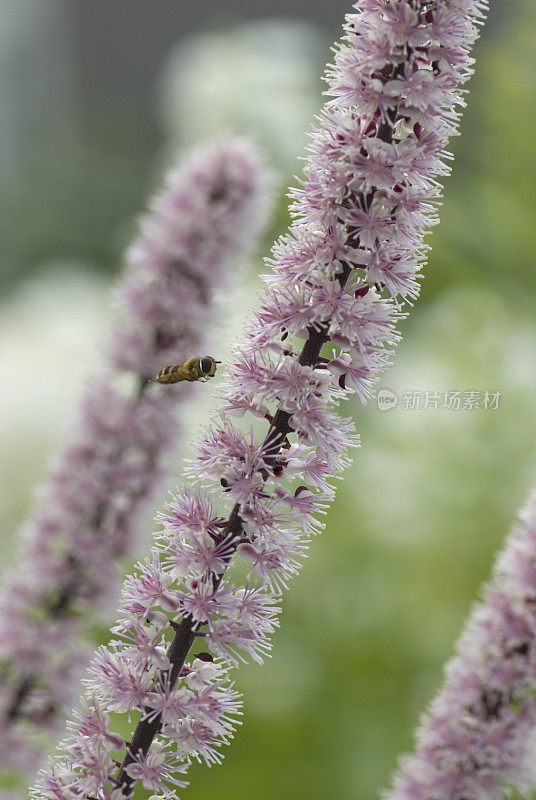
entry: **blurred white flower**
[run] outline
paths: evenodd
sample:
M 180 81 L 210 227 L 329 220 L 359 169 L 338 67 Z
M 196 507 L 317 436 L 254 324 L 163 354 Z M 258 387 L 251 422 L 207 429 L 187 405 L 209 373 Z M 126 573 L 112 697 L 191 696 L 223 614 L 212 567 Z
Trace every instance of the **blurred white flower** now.
M 0 460 L 0 523 L 4 532 L 2 536 L 2 555 L 6 545 L 5 532 L 16 529 L 16 523 L 28 502 L 31 489 L 43 476 L 46 456 L 56 444 L 83 386 L 83 380 L 92 361 L 98 331 L 102 328 L 107 303 L 108 289 L 106 281 L 92 273 L 87 265 L 76 262 L 55 262 L 43 265 L 37 277 L 20 284 L 16 291 L 2 301 L 0 318 L 0 438 L 2 445 Z
M 181 40 L 172 51 L 164 64 L 160 87 L 160 112 L 165 131 L 172 147 L 189 146 L 222 130 L 253 136 L 270 154 L 276 165 L 283 170 L 297 170 L 297 156 L 303 154 L 307 139 L 306 133 L 320 104 L 321 85 L 318 76 L 325 54 L 324 42 L 317 28 L 304 20 L 269 20 L 242 25 L 220 32 L 197 35 Z

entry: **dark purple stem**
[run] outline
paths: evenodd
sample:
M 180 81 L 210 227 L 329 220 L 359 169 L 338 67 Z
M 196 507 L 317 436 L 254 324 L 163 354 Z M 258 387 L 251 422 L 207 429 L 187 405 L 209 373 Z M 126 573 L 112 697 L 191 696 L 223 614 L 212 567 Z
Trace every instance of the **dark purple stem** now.
M 132 793 L 135 781 L 125 772 L 128 765 L 134 762 L 139 753 L 146 755 L 154 738 L 159 732 L 161 725 L 161 714 L 150 720 L 141 719 L 136 728 L 131 742 L 117 775 L 117 785 L 122 787 L 124 797 L 129 797 Z M 190 616 L 184 618 L 176 628 L 174 637 L 166 653 L 172 666 L 169 672 L 169 686 L 174 687 L 196 637 L 196 626 Z M 291 415 L 287 412 L 279 410 L 275 413 L 262 447 L 263 459 L 267 467 L 273 467 L 287 437 L 292 430 L 290 423 Z M 322 347 L 329 339 L 327 332 L 328 328 L 327 324 L 311 330 L 299 356 L 299 362 L 304 366 L 316 367 Z M 228 564 L 243 535 L 242 520 L 239 513 L 241 507 L 237 503 L 233 508 L 226 525 L 219 535 L 222 540 L 230 540 L 230 550 L 227 560 Z M 352 269 L 347 264 L 337 277 L 342 289 L 348 279 Z M 213 577 L 214 588 L 217 588 L 225 573 Z
M 141 752 L 145 756 L 148 752 L 151 744 L 161 727 L 161 714 L 150 721 L 142 718 L 138 723 L 131 742 L 118 773 L 116 781 L 126 799 L 132 795 L 135 783 L 126 771 L 127 767 L 134 762 Z M 198 628 L 190 617 L 185 617 L 176 627 L 174 637 L 166 653 L 172 666 L 169 672 L 169 685 L 174 686 L 180 674 L 195 639 Z M 263 459 L 267 467 L 273 468 L 289 433 L 292 432 L 291 421 L 291 413 L 278 409 L 274 416 L 262 447 Z M 323 347 L 329 340 L 329 320 L 317 327 L 308 329 L 308 336 L 299 355 L 299 364 L 316 368 Z M 243 530 L 239 504 L 235 504 L 228 520 L 220 535 L 222 539 L 232 540 L 227 563 L 230 562 L 233 553 L 242 538 Z M 389 113 L 389 122 L 380 123 L 376 136 L 386 143 L 392 142 L 396 119 L 396 108 Z M 336 277 L 342 289 L 346 285 L 352 270 L 348 264 L 344 264 L 343 269 Z M 366 195 L 360 194 L 358 198 L 363 205 L 370 206 L 375 192 L 374 188 Z M 391 80 L 404 72 L 402 63 L 389 76 Z M 212 577 L 216 589 L 225 573 Z M 359 245 L 358 237 L 349 237 L 355 247 Z

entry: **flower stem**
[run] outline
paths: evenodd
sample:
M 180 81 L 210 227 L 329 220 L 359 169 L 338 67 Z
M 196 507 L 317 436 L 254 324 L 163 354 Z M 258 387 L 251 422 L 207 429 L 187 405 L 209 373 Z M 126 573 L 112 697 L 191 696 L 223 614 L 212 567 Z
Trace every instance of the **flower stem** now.
M 162 719 L 160 714 L 152 718 L 142 718 L 138 723 L 117 776 L 117 785 L 122 787 L 123 796 L 131 797 L 135 787 L 135 782 L 126 771 L 127 767 L 136 760 L 136 756 L 140 753 L 146 755 L 155 736 L 159 733 Z M 169 677 L 170 689 L 175 685 L 196 637 L 196 626 L 190 616 L 185 616 L 176 628 L 174 637 L 166 653 L 170 662 Z M 273 466 L 287 435 L 292 430 L 289 423 L 291 416 L 288 412 L 278 409 L 271 423 L 269 431 L 264 440 L 262 449 L 266 454 L 263 461 L 269 466 Z M 310 329 L 308 338 L 304 343 L 299 359 L 300 365 L 313 367 L 317 364 L 322 347 L 329 339 L 327 334 L 328 324 L 316 329 Z M 221 538 L 230 542 L 228 564 L 241 538 L 243 531 L 243 523 L 239 513 L 240 506 L 237 502 L 233 508 L 227 522 L 222 530 Z M 336 278 L 343 289 L 347 281 L 352 269 L 347 264 Z M 216 589 L 225 573 L 213 574 L 213 584 Z

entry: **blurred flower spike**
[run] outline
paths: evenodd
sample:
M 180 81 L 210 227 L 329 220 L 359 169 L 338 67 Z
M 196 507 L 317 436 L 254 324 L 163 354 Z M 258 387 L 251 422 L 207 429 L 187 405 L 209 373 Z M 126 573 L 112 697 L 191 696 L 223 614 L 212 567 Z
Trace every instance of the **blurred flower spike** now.
M 206 430 L 188 472 L 195 484 L 182 488 L 164 510 L 153 552 L 125 584 L 116 639 L 95 656 L 87 682 L 88 714 L 72 725 L 72 738 L 64 742 L 64 752 L 42 775 L 32 795 L 36 798 L 95 796 L 101 800 L 131 796 L 157 741 L 150 779 L 168 786 L 158 796 L 174 796 L 171 780 L 194 758 L 212 764 L 221 760 L 220 748 L 231 738 L 237 701 L 229 670 L 249 658 L 260 662 L 270 649 L 270 635 L 276 625 L 280 593 L 298 569 L 311 536 L 323 527 L 318 518 L 334 496 L 332 481 L 349 465 L 348 448 L 358 445 L 352 421 L 336 415 L 335 407 L 352 391 L 366 402 L 398 339 L 395 327 L 403 303 L 418 296 L 418 274 L 427 254 L 422 238 L 436 219 L 440 177 L 447 174 L 445 146 L 457 129 L 464 84 L 473 71 L 469 51 L 484 16 L 484 3 L 473 0 L 359 0 L 347 19 L 345 36 L 327 73 L 330 97 L 313 132 L 303 186 L 293 192 L 294 225 L 273 249 L 260 307 L 247 325 L 229 370 L 219 415 Z M 98 738 L 82 733 L 92 717 L 114 711 L 140 718 L 118 766 L 111 757 L 110 730 Z M 235 585 L 226 572 L 235 554 L 249 569 L 246 587 Z M 214 675 L 200 673 L 197 643 L 200 639 L 217 669 Z M 265 438 L 257 438 L 258 418 L 269 420 Z M 330 341 L 334 355 L 326 354 Z
M 461 797 L 497 800 L 510 796 L 513 790 L 523 793 L 534 789 L 536 774 L 534 762 L 534 732 L 536 724 L 535 670 L 536 654 L 536 621 L 534 611 L 536 599 L 536 488 L 529 498 L 497 559 L 490 583 L 484 588 L 483 599 L 475 605 L 457 646 L 457 655 L 446 665 L 444 685 L 424 715 L 416 735 L 416 753 L 401 759 L 399 771 L 394 779 L 394 788 L 384 795 L 387 800 L 424 800 L 431 797 L 441 800 L 454 800 Z
M 133 557 L 142 525 L 167 472 L 166 466 L 180 439 L 179 406 L 191 392 L 190 384 L 163 388 L 148 382 L 164 365 L 204 352 L 207 332 L 214 317 L 214 295 L 228 283 L 227 272 L 253 250 L 267 216 L 272 178 L 247 141 L 228 137 L 196 151 L 169 173 L 164 189 L 155 196 L 140 223 L 140 233 L 128 253 L 124 273 L 115 293 L 113 320 L 101 353 L 99 371 L 90 378 L 66 449 L 53 461 L 48 484 L 41 489 L 37 506 L 26 526 L 18 563 L 8 575 L 0 597 L 0 760 L 12 770 L 33 777 L 42 759 L 47 737 L 57 737 L 78 693 L 81 674 L 90 657 L 83 634 L 99 612 L 115 607 L 119 595 L 122 558 Z

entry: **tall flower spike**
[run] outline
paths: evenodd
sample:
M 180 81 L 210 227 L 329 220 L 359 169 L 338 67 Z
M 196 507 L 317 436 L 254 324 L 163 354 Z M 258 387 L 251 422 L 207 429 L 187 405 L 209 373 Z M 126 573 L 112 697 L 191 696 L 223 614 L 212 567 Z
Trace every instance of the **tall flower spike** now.
M 536 489 L 534 489 L 497 559 L 490 582 L 484 589 L 481 601 L 475 605 L 456 648 L 457 654 L 446 666 L 444 684 L 425 714 L 417 731 L 415 753 L 401 759 L 400 768 L 394 779 L 394 788 L 383 795 L 390 800 L 458 800 L 501 800 L 515 792 L 533 791 L 536 784 L 536 772 L 534 766 L 534 733 L 536 729 L 536 614 Z
M 100 800 L 130 797 L 156 745 L 163 784 L 195 757 L 211 764 L 221 760 L 220 748 L 231 737 L 237 703 L 228 670 L 249 658 L 262 662 L 270 647 L 269 637 L 277 622 L 279 594 L 298 569 L 310 536 L 322 527 L 317 517 L 335 495 L 331 481 L 349 464 L 348 447 L 358 445 L 351 420 L 338 417 L 333 410 L 350 391 L 367 399 L 398 338 L 394 327 L 404 301 L 418 295 L 417 275 L 427 251 L 422 241 L 428 226 L 434 223 L 447 140 L 455 132 L 463 95 L 460 87 L 472 73 L 468 50 L 476 38 L 484 4 L 475 0 L 360 0 L 347 19 L 345 37 L 328 72 L 329 100 L 313 133 L 303 186 L 294 193 L 294 226 L 274 247 L 261 305 L 247 326 L 228 373 L 219 414 L 205 431 L 189 470 L 194 485 L 186 485 L 165 508 L 153 552 L 125 584 L 116 638 L 94 658 L 87 683 L 87 726 L 93 716 L 115 710 L 140 713 L 139 720 L 118 767 L 107 759 L 111 748 L 104 737 L 96 744 L 75 720 L 63 754 L 42 776 L 32 795 L 50 800 L 78 797 L 88 791 Z M 250 569 L 246 586 L 234 586 L 226 569 L 236 557 Z M 258 418 L 267 418 L 270 428 L 264 439 L 257 437 Z M 96 776 L 92 765 L 97 756 L 106 768 Z
M 67 448 L 53 463 L 48 484 L 42 489 L 37 507 L 26 527 L 18 563 L 8 576 L 0 600 L 0 761 L 11 768 L 33 776 L 42 755 L 34 739 L 41 739 L 44 732 L 56 737 L 77 694 L 81 672 L 90 658 L 81 636 L 98 612 L 118 601 L 121 558 L 133 554 L 140 528 L 165 474 L 170 454 L 176 451 L 180 431 L 178 408 L 191 393 L 191 384 L 164 386 L 148 382 L 167 364 L 179 362 L 206 350 L 206 333 L 215 314 L 213 297 L 228 281 L 227 272 L 251 252 L 267 215 L 271 178 L 247 141 L 228 137 L 195 152 L 169 173 L 164 189 L 154 197 L 140 224 L 140 233 L 127 254 L 125 270 L 115 294 L 113 322 L 107 336 L 98 373 L 89 380 Z

